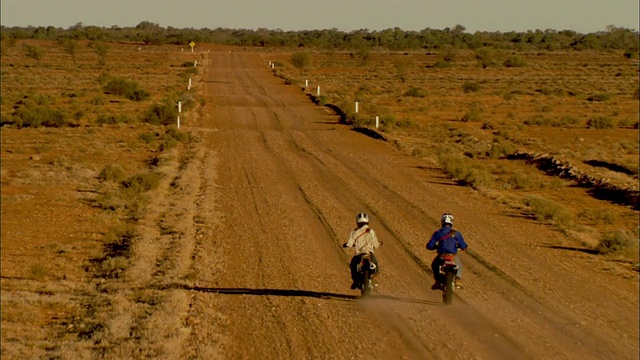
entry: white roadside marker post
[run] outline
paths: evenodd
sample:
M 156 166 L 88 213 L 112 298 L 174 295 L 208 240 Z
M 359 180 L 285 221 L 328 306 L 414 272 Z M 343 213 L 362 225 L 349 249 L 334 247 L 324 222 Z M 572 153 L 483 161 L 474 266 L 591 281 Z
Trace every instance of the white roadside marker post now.
M 320 96 L 320 86 L 317 86 L 317 96 Z
M 189 78 L 188 85 L 188 90 L 190 90 L 192 85 L 192 80 L 193 79 Z
M 179 101 L 178 104 L 178 110 L 179 114 L 177 118 L 177 127 L 179 130 L 180 126 L 180 121 L 181 105 L 181 101 Z
M 379 117 L 377 116 L 376 115 L 375 122 L 376 129 L 378 129 L 379 125 Z
M 355 105 L 355 113 L 358 113 L 358 103 L 356 100 Z

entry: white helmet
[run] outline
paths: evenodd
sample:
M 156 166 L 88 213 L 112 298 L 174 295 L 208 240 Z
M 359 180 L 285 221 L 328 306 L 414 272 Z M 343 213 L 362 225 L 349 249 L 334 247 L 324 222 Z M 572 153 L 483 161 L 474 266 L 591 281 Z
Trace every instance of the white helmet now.
M 365 213 L 360 213 L 356 216 L 356 220 L 357 224 L 367 224 L 369 223 L 369 219 L 367 214 Z
M 448 213 L 444 213 L 441 217 L 441 226 L 443 227 L 447 224 L 453 226 L 453 224 L 454 218 L 452 214 Z

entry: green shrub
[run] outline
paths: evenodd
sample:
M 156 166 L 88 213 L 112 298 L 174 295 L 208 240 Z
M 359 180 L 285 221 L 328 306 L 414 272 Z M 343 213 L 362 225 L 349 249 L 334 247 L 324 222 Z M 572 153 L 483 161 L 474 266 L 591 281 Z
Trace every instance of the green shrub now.
M 435 68 L 449 68 L 453 67 L 453 62 L 441 60 L 438 60 L 434 65 Z
M 406 96 L 413 97 L 417 97 L 421 98 L 426 96 L 425 92 L 421 88 L 415 87 L 413 87 L 403 94 Z
M 480 166 L 476 165 L 473 165 L 467 160 L 461 156 L 453 154 L 449 149 L 445 147 L 438 150 L 438 160 L 443 169 L 453 177 L 460 183 L 471 186 L 475 189 L 492 186 L 495 181 L 494 176 Z
M 96 119 L 96 123 L 101 125 L 106 124 L 131 123 L 133 120 L 126 115 L 123 114 L 119 115 L 109 115 L 99 114 Z
M 43 58 L 43 53 L 40 47 L 26 44 L 28 45 L 24 45 L 25 51 L 25 55 L 30 58 L 34 59 L 39 64 L 40 64 Z
M 19 128 L 26 127 L 38 127 L 42 126 L 47 127 L 61 127 L 68 126 L 69 122 L 66 118 L 65 114 L 58 110 L 45 106 L 39 106 L 32 103 L 29 105 L 20 107 L 16 109 L 12 117 L 14 122 Z
M 595 94 L 588 97 L 587 100 L 587 101 L 596 102 L 603 102 L 608 101 L 612 98 L 611 94 L 605 93 L 598 93 L 600 94 Z
M 128 178 L 121 183 L 125 189 L 131 189 L 141 193 L 157 188 L 160 182 L 161 177 L 159 173 L 153 172 L 147 172 L 134 175 Z
M 107 164 L 99 174 L 98 177 L 99 180 L 104 181 L 116 183 L 119 183 L 125 180 L 127 175 L 123 167 L 119 164 Z
M 191 138 L 190 133 L 181 131 L 177 129 L 173 128 L 171 128 L 166 130 L 165 135 L 170 138 L 172 138 L 180 142 L 188 142 Z
M 139 138 L 142 141 L 148 144 L 154 142 L 159 136 L 159 134 L 157 133 L 148 132 L 140 135 Z
M 509 68 L 512 67 L 526 67 L 527 65 L 526 60 L 520 56 L 514 55 L 515 56 L 511 56 L 504 62 L 504 66 Z
M 611 212 L 605 210 L 597 209 L 584 209 L 579 215 L 580 218 L 584 220 L 594 222 L 592 223 L 598 224 L 602 223 L 610 225 L 614 223 L 615 217 Z
M 620 119 L 617 124 L 618 127 L 621 128 L 631 128 L 638 129 L 638 119 Z
M 505 184 L 505 188 L 511 189 L 528 190 L 532 189 L 537 187 L 537 182 L 529 176 L 521 173 L 516 173 L 511 175 L 508 179 Z
M 575 219 L 568 209 L 564 206 L 555 202 L 536 195 L 530 195 L 524 199 L 524 204 L 529 207 L 531 213 L 537 220 L 549 222 L 557 225 L 563 228 L 571 228 L 575 223 Z
M 146 111 L 142 117 L 141 121 L 155 125 L 165 125 L 175 124 L 177 121 L 178 112 L 177 105 L 170 104 L 166 103 L 158 103 L 154 104 Z
M 489 157 L 495 159 L 500 158 L 504 158 L 511 154 L 515 153 L 516 149 L 512 143 L 505 139 L 501 137 L 496 137 L 493 142 L 489 151 Z
M 492 48 L 488 47 L 483 47 L 475 50 L 475 57 L 479 64 L 483 69 L 495 65 L 495 52 Z
M 290 61 L 293 65 L 295 67 L 300 70 L 300 74 L 302 74 L 303 70 L 307 67 L 310 61 L 310 56 L 308 52 L 297 52 L 293 54 L 292 53 L 290 60 Z
M 142 101 L 147 99 L 151 96 L 148 92 L 140 88 L 137 82 L 121 78 L 111 78 L 104 87 L 104 91 L 109 94 L 120 96 L 130 100 L 137 101 Z
M 622 230 L 617 230 L 612 232 L 608 233 L 602 235 L 599 243 L 596 247 L 596 251 L 601 254 L 605 254 L 612 253 L 625 249 L 634 239 L 626 231 Z
M 477 122 L 481 120 L 482 119 L 481 115 L 481 111 L 479 108 L 473 107 L 475 108 L 472 108 L 466 113 L 462 116 L 461 121 L 466 122 Z
M 598 117 L 592 118 L 587 121 L 587 128 L 604 129 L 609 129 L 614 128 L 614 120 L 608 117 L 600 116 Z
M 476 82 L 465 82 L 462 87 L 464 92 L 466 93 L 475 92 L 479 91 L 481 89 L 480 85 Z

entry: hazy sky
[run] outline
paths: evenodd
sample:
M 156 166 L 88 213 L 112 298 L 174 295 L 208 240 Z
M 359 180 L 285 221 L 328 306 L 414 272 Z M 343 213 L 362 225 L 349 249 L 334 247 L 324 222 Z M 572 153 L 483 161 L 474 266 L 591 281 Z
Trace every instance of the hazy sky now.
M 404 30 L 441 29 L 459 24 L 466 26 L 467 32 L 484 31 L 518 31 L 554 29 L 559 30 L 569 29 L 584 33 L 602 31 L 609 25 L 639 30 L 639 9 L 638 0 L 391 0 L 159 0 L 1 0 L 0 5 L 1 24 L 7 26 L 51 26 L 67 28 L 78 23 L 103 27 L 120 26 L 134 26 L 143 21 L 149 21 L 165 27 L 187 28 L 278 29 L 286 30 L 327 29 L 335 28 L 346 32 L 359 29 L 378 30 L 398 27 Z

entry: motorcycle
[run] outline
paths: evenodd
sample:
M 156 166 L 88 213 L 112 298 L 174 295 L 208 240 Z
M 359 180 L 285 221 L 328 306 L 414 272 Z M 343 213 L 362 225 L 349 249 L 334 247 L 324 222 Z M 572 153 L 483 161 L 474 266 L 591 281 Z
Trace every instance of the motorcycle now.
M 360 290 L 363 297 L 368 295 L 373 287 L 372 277 L 376 274 L 377 270 L 376 264 L 371 260 L 371 256 L 368 254 L 366 254 L 361 256 L 360 262 L 357 266 L 358 282 L 358 287 Z
M 443 303 L 447 305 L 451 305 L 453 298 L 453 293 L 455 286 L 455 279 L 458 269 L 458 265 L 455 263 L 454 254 L 443 254 L 441 256 L 443 261 L 439 268 L 439 281 L 441 285 L 442 293 Z

